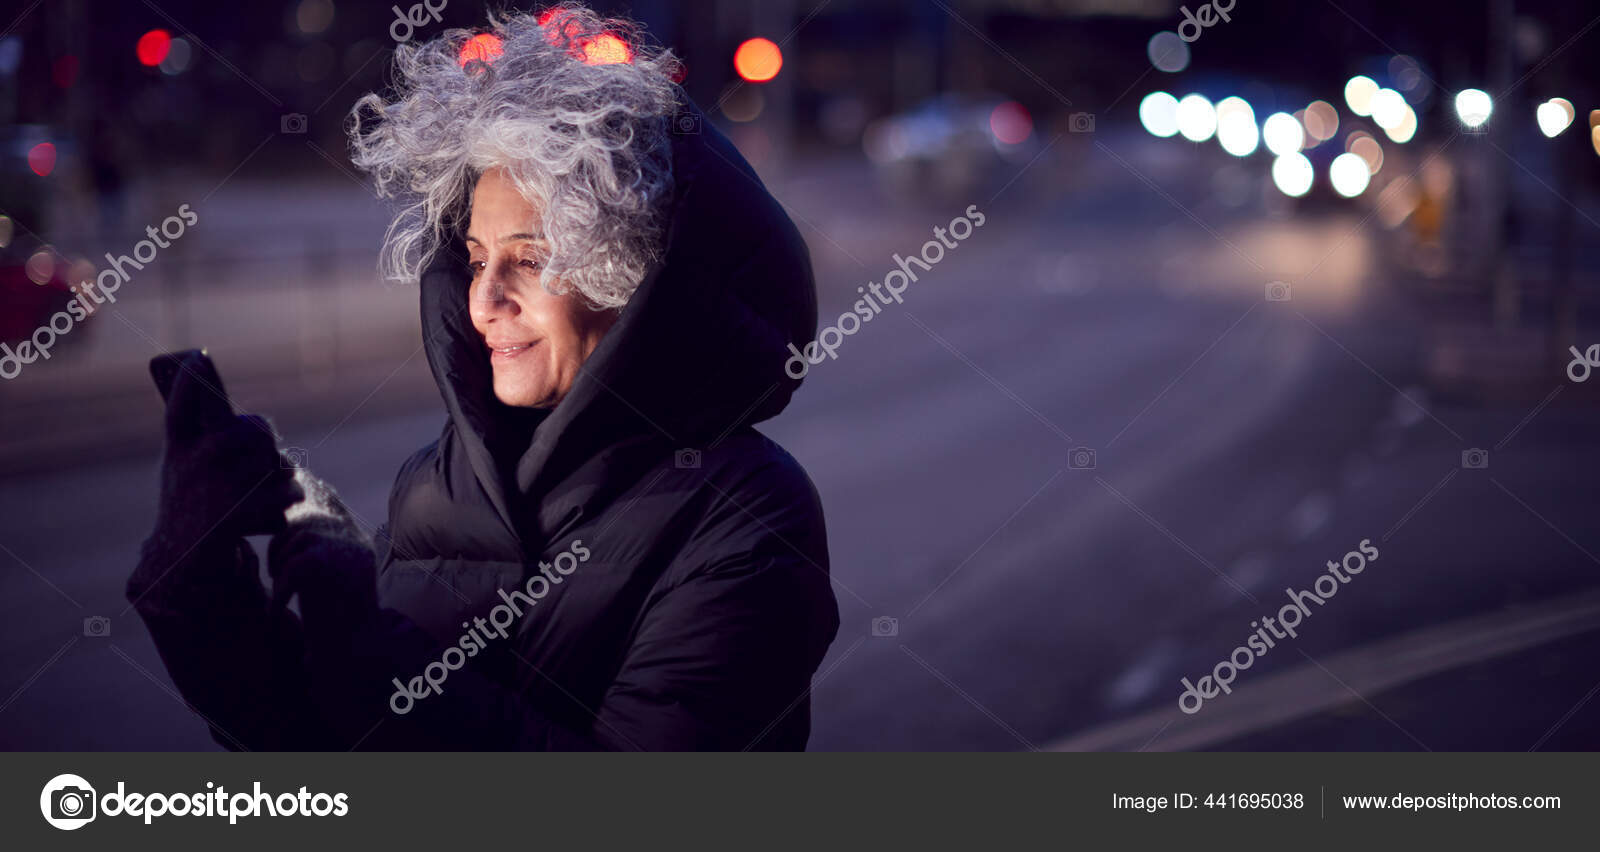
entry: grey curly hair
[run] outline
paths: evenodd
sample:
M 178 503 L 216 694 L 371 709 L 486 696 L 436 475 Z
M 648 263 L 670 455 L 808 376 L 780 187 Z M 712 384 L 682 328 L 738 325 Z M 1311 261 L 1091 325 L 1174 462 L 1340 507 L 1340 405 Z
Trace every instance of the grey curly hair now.
M 352 109 L 348 126 L 353 162 L 373 177 L 379 196 L 397 199 L 401 206 L 387 233 L 379 264 L 386 278 L 414 280 L 470 213 L 470 191 L 485 170 L 503 167 L 521 194 L 543 211 L 542 230 L 551 248 L 540 282 L 552 294 L 574 289 L 596 309 L 624 306 L 662 250 L 666 206 L 672 190 L 669 125 L 679 99 L 673 78 L 680 66 L 669 51 L 648 48 L 632 22 L 603 18 L 576 4 L 560 4 L 537 15 L 517 13 L 489 17 L 488 36 L 455 28 L 428 42 L 396 48 L 392 98 L 369 92 Z M 503 53 L 491 55 L 494 37 Z

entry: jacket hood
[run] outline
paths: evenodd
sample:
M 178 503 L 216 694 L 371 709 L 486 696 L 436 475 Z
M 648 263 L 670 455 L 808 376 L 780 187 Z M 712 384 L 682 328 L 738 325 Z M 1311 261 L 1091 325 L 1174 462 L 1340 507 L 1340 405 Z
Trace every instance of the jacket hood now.
M 663 450 L 705 447 L 736 429 L 768 419 L 783 411 L 800 382 L 784 372 L 790 344 L 800 349 L 816 334 L 817 301 L 808 250 L 797 229 L 734 146 L 684 99 L 699 132 L 671 135 L 674 190 L 662 258 L 649 272 L 582 369 L 566 397 L 551 410 L 512 409 L 495 400 L 488 354 L 468 315 L 469 270 L 447 245 L 420 278 L 421 324 L 426 352 L 460 447 L 484 491 L 510 529 L 530 544 L 549 523 L 534 509 L 578 467 L 600 456 L 616 459 L 609 471 L 619 489 L 644 458 L 658 463 Z

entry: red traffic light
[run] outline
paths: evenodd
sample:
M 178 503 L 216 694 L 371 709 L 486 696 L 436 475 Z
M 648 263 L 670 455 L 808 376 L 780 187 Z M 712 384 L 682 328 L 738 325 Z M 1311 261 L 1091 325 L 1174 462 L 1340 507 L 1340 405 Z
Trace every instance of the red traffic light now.
M 150 67 L 158 66 L 168 55 L 172 39 L 170 33 L 161 29 L 156 29 L 147 32 L 139 38 L 136 47 L 136 52 L 139 62 L 144 65 Z

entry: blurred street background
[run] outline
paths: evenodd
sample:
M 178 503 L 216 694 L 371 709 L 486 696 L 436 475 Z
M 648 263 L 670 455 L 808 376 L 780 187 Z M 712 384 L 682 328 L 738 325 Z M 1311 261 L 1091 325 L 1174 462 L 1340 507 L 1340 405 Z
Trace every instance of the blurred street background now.
M 760 428 L 800 459 L 822 493 L 843 627 L 814 681 L 812 749 L 1590 750 L 1600 741 L 1600 374 L 1600 221 L 1600 8 L 1550 0 L 1181 4 L 1167 0 L 642 0 L 594 5 L 633 18 L 685 60 L 684 88 L 750 160 L 807 238 L 816 268 L 823 326 L 973 204 L 986 221 L 810 374 L 786 413 Z M 53 337 L 49 353 L 0 376 L 0 749 L 215 749 L 176 693 L 122 589 L 154 516 L 161 407 L 145 363 L 163 350 L 206 346 L 240 409 L 266 414 L 371 527 L 381 523 L 399 464 L 438 433 L 445 416 L 420 346 L 415 286 L 379 279 L 375 259 L 390 212 L 347 161 L 343 122 L 356 97 L 381 86 L 395 42 L 483 24 L 482 3 L 438 0 L 403 27 L 390 2 L 299 0 L 220 5 L 194 0 L 44 0 L 4 11 L 0 41 L 0 356 Z M 1179 710 L 1182 682 L 1207 676 L 1267 617 L 1366 540 L 1381 556 L 1196 714 Z M 69 299 L 185 204 L 199 219 L 70 332 L 38 337 Z

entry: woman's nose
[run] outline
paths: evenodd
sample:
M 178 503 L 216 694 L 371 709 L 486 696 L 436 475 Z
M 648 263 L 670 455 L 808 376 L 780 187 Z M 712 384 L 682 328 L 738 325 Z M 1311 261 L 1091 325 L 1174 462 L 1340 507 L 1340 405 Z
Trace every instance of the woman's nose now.
M 484 321 L 516 313 L 516 304 L 507 296 L 507 289 L 501 276 L 490 265 L 472 285 L 469 291 L 469 307 L 473 318 Z

